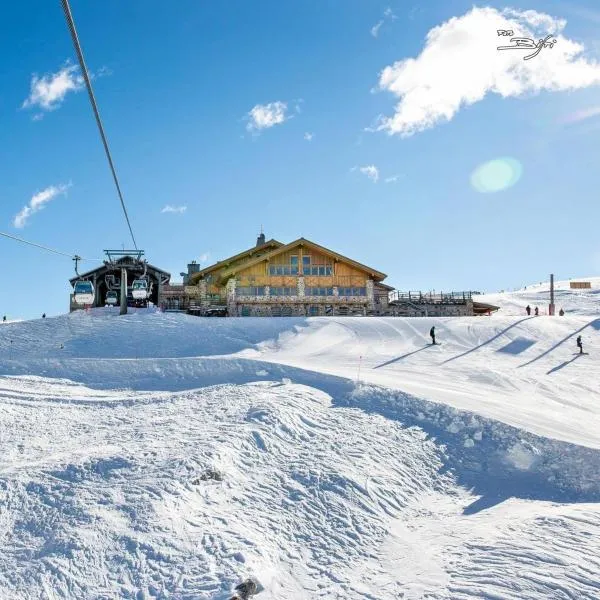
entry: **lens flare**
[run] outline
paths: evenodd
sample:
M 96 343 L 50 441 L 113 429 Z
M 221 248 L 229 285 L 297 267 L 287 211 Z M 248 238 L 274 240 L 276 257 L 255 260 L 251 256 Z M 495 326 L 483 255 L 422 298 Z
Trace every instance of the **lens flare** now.
M 508 157 L 504 157 L 489 161 L 477 167 L 471 176 L 471 185 L 478 191 L 484 193 L 492 193 L 504 190 L 516 184 L 521 177 L 523 169 L 521 164 L 518 160 Z

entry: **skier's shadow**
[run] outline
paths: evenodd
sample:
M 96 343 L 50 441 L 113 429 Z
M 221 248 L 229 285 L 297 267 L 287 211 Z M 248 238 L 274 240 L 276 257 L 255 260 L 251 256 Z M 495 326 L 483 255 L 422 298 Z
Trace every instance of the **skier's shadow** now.
M 373 367 L 373 369 L 376 369 L 392 364 L 417 353 L 422 351 L 431 346 L 431 344 L 427 344 L 427 345 L 417 350 L 403 355 L 390 360 L 377 366 Z
M 446 364 L 453 361 L 463 357 L 473 352 L 474 352 L 487 345 L 499 338 L 505 334 L 510 330 L 527 320 L 533 319 L 536 317 L 528 316 L 512 324 L 492 337 L 486 341 L 458 355 L 448 359 L 441 364 Z
M 552 373 L 560 370 L 572 363 L 580 357 L 587 353 L 577 353 L 571 360 L 565 361 L 559 365 L 549 370 L 546 374 L 548 374 L 548 375 Z

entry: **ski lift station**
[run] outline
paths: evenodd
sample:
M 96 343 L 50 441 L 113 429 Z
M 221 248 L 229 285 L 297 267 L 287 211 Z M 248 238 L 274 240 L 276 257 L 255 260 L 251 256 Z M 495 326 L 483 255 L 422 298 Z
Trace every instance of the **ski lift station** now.
M 121 295 L 125 290 L 127 306 L 148 306 L 148 304 L 158 305 L 162 290 L 169 283 L 171 274 L 147 263 L 143 258 L 144 252 L 139 250 L 105 250 L 107 258 L 102 266 L 80 274 L 77 269 L 77 257 L 75 258 L 77 275 L 69 280 L 73 290 L 70 296 L 70 311 L 90 307 L 121 306 Z

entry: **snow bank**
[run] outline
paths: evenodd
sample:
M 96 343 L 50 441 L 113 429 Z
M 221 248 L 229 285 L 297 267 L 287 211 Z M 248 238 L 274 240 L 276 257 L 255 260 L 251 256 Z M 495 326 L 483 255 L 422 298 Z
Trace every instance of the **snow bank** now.
M 530 501 L 598 501 L 598 452 L 528 436 L 496 423 L 371 386 L 346 387 L 335 378 L 309 374 L 320 387 L 275 381 L 173 392 L 96 391 L 64 380 L 1 378 L 3 417 L 0 492 L 3 509 L 0 520 L 0 585 L 4 598 L 24 598 L 51 590 L 52 598 L 194 598 L 198 600 L 225 600 L 238 582 L 252 575 L 262 584 L 261 598 L 397 598 L 400 590 L 421 590 L 437 598 L 478 598 L 491 586 L 501 598 L 549 598 L 558 582 L 569 597 L 591 597 L 599 590 L 592 577 L 565 577 L 597 564 L 600 513 L 589 504 L 531 508 Z M 536 594 L 524 593 L 531 585 L 514 574 L 529 559 L 528 577 L 536 580 Z M 481 562 L 494 572 L 493 583 L 482 577 Z M 541 457 L 524 468 L 526 453 Z M 566 553 L 564 544 L 577 540 L 576 551 Z M 582 536 L 582 521 L 593 536 Z M 289 380 L 302 374 L 289 369 Z

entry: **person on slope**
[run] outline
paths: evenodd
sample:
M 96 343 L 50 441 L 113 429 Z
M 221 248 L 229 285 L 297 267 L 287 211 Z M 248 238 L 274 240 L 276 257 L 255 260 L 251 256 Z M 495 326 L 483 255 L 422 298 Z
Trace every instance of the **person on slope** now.
M 562 307 L 559 312 L 559 316 L 564 316 L 565 312 Z
M 581 335 L 579 335 L 576 340 L 577 346 L 579 349 L 579 354 L 583 354 L 582 339 Z
M 534 313 L 536 315 L 534 316 L 539 316 L 539 309 L 536 305 Z
M 435 332 L 435 326 L 432 326 L 430 330 L 430 336 L 432 340 L 432 344 L 435 345 L 436 345 Z
M 528 305 L 526 308 L 526 312 L 529 317 L 531 313 L 531 307 Z

